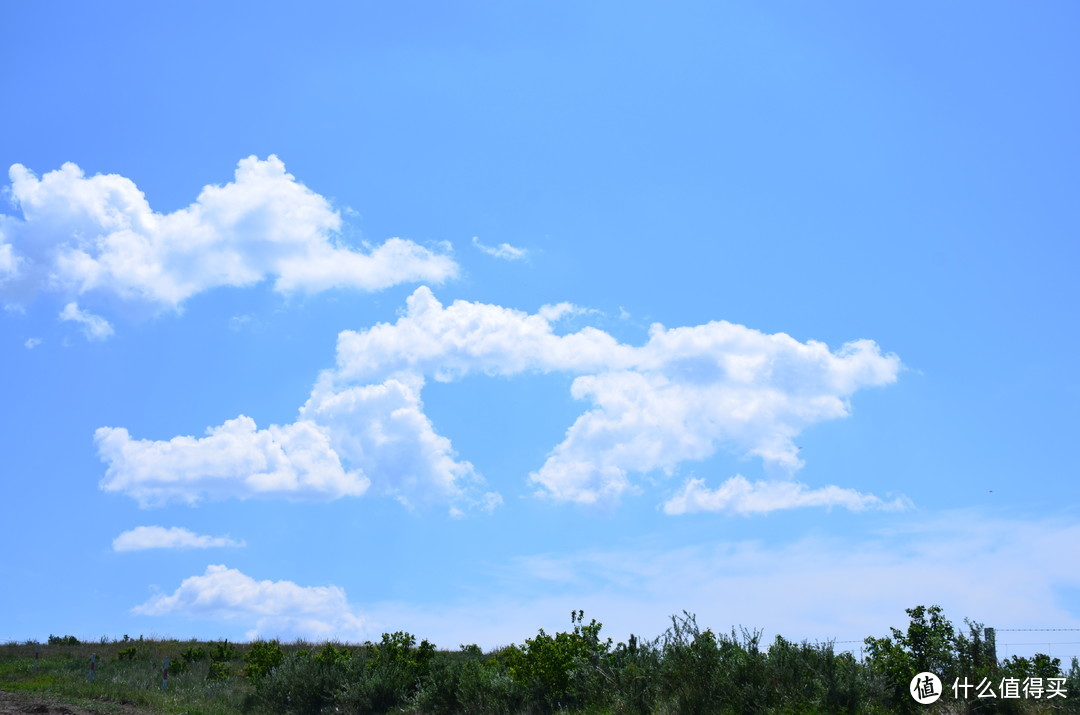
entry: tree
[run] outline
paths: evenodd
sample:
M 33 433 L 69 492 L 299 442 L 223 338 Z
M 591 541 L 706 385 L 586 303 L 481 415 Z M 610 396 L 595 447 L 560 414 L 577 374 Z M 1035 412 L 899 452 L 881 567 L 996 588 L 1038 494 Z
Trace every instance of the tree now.
M 929 607 L 921 606 L 905 610 L 911 620 L 906 632 L 891 627 L 892 636 L 883 638 L 868 637 L 865 641 L 868 653 L 867 665 L 887 682 L 891 692 L 890 705 L 894 711 L 905 712 L 913 711 L 916 704 L 908 692 L 909 683 L 920 672 L 931 672 L 941 678 L 943 685 L 958 676 L 957 639 L 953 626 L 942 614 L 942 607 L 934 605 Z

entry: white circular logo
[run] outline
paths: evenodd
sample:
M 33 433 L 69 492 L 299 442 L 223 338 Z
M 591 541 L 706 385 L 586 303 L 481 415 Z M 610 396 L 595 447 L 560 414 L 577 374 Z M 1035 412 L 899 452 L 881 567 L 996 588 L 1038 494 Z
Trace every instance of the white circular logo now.
M 934 673 L 928 672 L 922 672 L 915 676 L 910 683 L 909 690 L 914 700 L 921 704 L 930 704 L 935 702 L 942 696 L 942 687 L 940 679 Z

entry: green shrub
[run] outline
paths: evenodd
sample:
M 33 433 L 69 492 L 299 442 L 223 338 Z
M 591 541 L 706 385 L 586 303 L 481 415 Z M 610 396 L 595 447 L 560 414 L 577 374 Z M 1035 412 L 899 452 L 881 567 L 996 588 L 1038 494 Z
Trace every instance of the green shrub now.
M 125 661 L 134 661 L 137 654 L 138 647 L 132 646 L 127 648 L 119 650 L 117 653 L 117 660 L 122 662 Z
M 48 645 L 79 645 L 80 641 L 75 637 L 71 635 L 59 637 L 50 634 L 48 638 Z
M 315 656 L 315 660 L 320 663 L 328 665 L 334 665 L 338 664 L 345 665 L 351 660 L 351 651 L 344 647 L 336 647 L 331 643 L 327 642 L 324 646 Z M 301 650 L 300 653 L 306 653 L 306 651 Z
M 656 642 L 642 642 L 632 633 L 626 644 L 619 643 L 611 653 L 606 662 L 606 666 L 600 669 L 601 678 L 592 678 L 588 686 L 590 693 L 589 702 L 598 702 L 599 694 L 591 694 L 597 689 L 606 694 L 606 698 L 615 712 L 630 713 L 651 713 L 656 709 L 655 705 L 661 695 L 661 682 L 660 678 L 661 654 Z M 578 685 L 579 689 L 585 689 L 585 685 Z
M 210 660 L 216 662 L 226 662 L 238 659 L 239 655 L 238 651 L 234 645 L 225 640 L 216 644 L 210 655 Z
M 222 661 L 212 660 L 209 665 L 207 680 L 216 682 L 228 680 L 232 674 L 230 669 L 226 663 Z
M 284 654 L 277 640 L 271 641 L 258 641 L 252 644 L 245 658 L 247 664 L 244 669 L 244 674 L 252 683 L 256 682 L 284 661 Z
M 274 668 L 256 683 L 254 701 L 266 712 L 288 712 L 303 715 L 320 713 L 331 707 L 350 679 L 363 677 L 366 668 L 362 659 L 355 660 L 339 656 L 318 658 L 305 651 L 286 655 L 281 664 Z M 333 649 L 336 654 L 343 649 Z
M 464 651 L 459 654 L 438 653 L 432 659 L 427 673 L 420 687 L 411 699 L 410 705 L 418 712 L 435 715 L 454 713 L 500 713 L 521 712 L 525 704 L 522 691 L 502 666 L 492 661 L 484 664 L 479 647 L 463 646 Z
M 200 647 L 190 647 L 181 652 L 180 657 L 188 664 L 204 660 L 209 656 L 206 650 Z
M 549 708 L 565 708 L 583 701 L 582 694 L 572 687 L 574 670 L 581 668 L 596 668 L 611 648 L 611 638 L 601 642 L 599 635 L 602 625 L 594 619 L 587 625 L 583 625 L 584 611 L 572 611 L 571 620 L 573 627 L 572 631 L 558 633 L 553 637 L 540 630 L 535 638 L 526 640 L 523 648 L 512 646 L 503 653 L 507 663 L 509 675 L 537 701 L 542 702 Z
M 375 713 L 385 713 L 404 704 L 414 696 L 419 687 L 419 682 L 410 668 L 403 662 L 386 662 L 375 668 L 351 668 L 344 687 L 336 695 L 334 705 L 342 712 Z

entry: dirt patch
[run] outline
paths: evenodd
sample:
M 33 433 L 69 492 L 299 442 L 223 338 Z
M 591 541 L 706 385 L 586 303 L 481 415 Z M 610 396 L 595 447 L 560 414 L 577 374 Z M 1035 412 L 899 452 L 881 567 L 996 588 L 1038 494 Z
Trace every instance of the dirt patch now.
M 26 715 L 30 714 L 53 715 L 98 715 L 106 710 L 90 709 L 45 698 L 22 693 L 0 691 L 0 715 Z M 113 706 L 107 712 L 122 712 L 126 714 L 136 715 L 140 712 L 132 706 L 122 704 Z
M 90 711 L 72 706 L 25 695 L 0 691 L 0 715 L 22 715 L 30 713 L 40 713 L 50 715 L 92 715 Z

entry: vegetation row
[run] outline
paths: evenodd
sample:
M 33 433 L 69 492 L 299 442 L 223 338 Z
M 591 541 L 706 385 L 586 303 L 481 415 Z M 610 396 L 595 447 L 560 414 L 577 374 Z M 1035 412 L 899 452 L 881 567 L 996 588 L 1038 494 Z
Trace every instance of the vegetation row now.
M 476 644 L 445 651 L 406 632 L 384 633 L 379 641 L 360 644 L 259 641 L 245 644 L 137 639 L 83 643 L 71 636 L 50 636 L 45 646 L 30 642 L 0 646 L 0 689 L 36 692 L 102 712 L 215 713 L 889 713 L 934 712 L 967 713 L 1080 712 L 1080 666 L 1074 657 L 1066 673 L 1058 659 L 1041 654 L 998 661 L 981 625 L 965 620 L 966 628 L 957 630 L 943 615 L 939 606 L 909 608 L 907 630 L 892 628 L 890 636 L 866 638 L 862 660 L 827 643 L 795 643 L 781 637 L 762 645 L 759 632 L 719 633 L 699 627 L 693 614 L 676 615 L 665 633 L 650 641 L 635 637 L 616 644 L 601 635 L 602 625 L 579 611 L 571 613 L 571 629 L 550 635 L 543 630 L 525 642 L 484 653 Z M 928 671 L 940 676 L 942 698 L 932 705 L 919 705 L 908 690 L 914 675 Z M 162 667 L 165 656 L 170 658 L 167 683 Z M 974 687 L 954 691 L 957 681 Z M 92 681 L 88 663 L 96 655 Z

